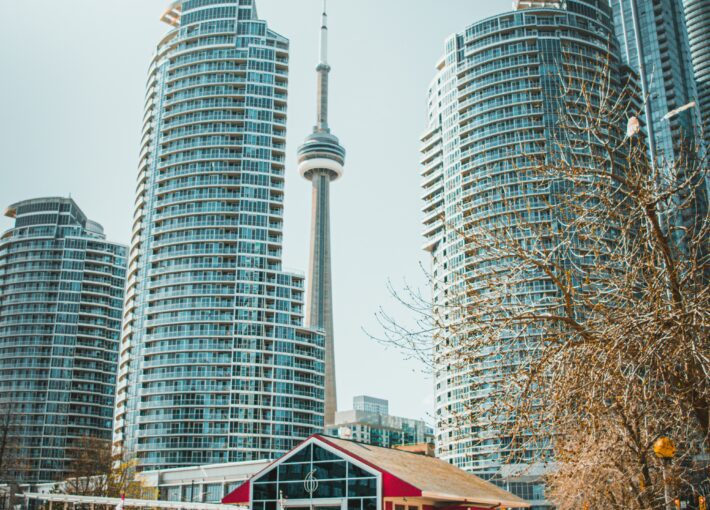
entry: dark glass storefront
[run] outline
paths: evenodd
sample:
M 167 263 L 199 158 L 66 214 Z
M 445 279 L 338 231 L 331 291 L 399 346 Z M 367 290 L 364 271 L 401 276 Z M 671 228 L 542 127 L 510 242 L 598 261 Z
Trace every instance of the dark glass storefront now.
M 286 509 L 295 510 L 378 510 L 378 478 L 376 472 L 371 472 L 316 444 L 310 444 L 281 463 L 263 473 L 252 480 L 252 510 L 280 510 L 281 506 Z

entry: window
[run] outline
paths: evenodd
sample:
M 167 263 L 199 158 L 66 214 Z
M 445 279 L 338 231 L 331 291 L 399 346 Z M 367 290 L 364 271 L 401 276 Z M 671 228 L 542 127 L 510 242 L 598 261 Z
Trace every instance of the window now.
M 205 489 L 205 501 L 210 503 L 221 502 L 222 496 L 222 484 L 208 484 Z
M 181 497 L 181 492 L 180 487 L 168 487 L 166 491 L 167 492 L 166 499 L 169 501 L 180 501 Z
M 348 510 L 377 510 L 377 476 L 342 457 L 316 444 L 309 444 L 280 464 L 274 467 L 253 481 L 253 508 L 261 508 L 262 504 L 266 505 L 276 504 L 281 497 L 288 500 L 343 498 L 347 498 Z M 317 482 L 309 486 L 306 481 L 310 476 Z M 313 495 L 308 491 L 309 487 L 313 489 Z

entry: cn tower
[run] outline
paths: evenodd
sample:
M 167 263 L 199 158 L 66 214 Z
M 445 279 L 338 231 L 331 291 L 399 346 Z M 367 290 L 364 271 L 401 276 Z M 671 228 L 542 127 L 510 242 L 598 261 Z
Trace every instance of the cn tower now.
M 317 91 L 317 124 L 298 151 L 299 172 L 305 178 L 312 182 L 312 217 L 306 321 L 308 326 L 322 330 L 325 334 L 325 408 L 324 413 L 325 425 L 333 424 L 337 407 L 334 348 L 333 310 L 330 237 L 330 184 L 343 175 L 346 151 L 340 144 L 338 138 L 332 134 L 328 124 L 328 114 L 329 74 L 331 69 L 327 61 L 328 35 L 326 4 L 324 0 L 320 38 L 320 54 L 319 63 L 316 69 L 318 78 Z

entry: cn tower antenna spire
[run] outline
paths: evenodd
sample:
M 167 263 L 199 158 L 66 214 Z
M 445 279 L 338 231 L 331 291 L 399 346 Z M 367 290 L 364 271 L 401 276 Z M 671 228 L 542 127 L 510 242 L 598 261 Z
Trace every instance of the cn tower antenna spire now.
M 329 74 L 331 69 L 328 63 L 328 26 L 327 7 L 326 0 L 323 0 L 322 22 L 321 25 L 319 50 L 320 48 L 319 62 L 316 69 L 318 74 L 317 124 L 313 132 L 329 132 L 328 119 L 328 110 L 329 100 L 328 95 L 329 89 L 328 85 L 329 79 Z
M 322 21 L 321 27 L 320 46 L 320 59 L 319 63 L 323 65 L 327 65 L 328 36 L 328 28 L 327 5 L 327 0 L 323 0 Z

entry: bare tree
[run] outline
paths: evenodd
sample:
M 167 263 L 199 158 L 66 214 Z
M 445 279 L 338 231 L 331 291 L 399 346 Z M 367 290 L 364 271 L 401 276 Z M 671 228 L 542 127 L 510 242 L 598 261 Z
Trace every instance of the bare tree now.
M 17 483 L 22 480 L 28 466 L 27 460 L 22 457 L 21 441 L 17 430 L 19 414 L 15 405 L 9 402 L 0 402 L 0 509 L 9 508 L 13 503 L 15 496 L 19 491 Z
M 64 483 L 62 492 L 69 494 L 87 496 L 108 496 L 112 461 L 110 441 L 93 437 L 84 437 L 75 444 L 70 450 L 71 460 L 69 466 L 68 477 Z
M 607 68 L 592 74 L 576 68 L 567 82 L 560 81 L 559 119 L 554 138 L 518 164 L 517 172 L 530 177 L 526 197 L 500 195 L 493 198 L 507 213 L 501 222 L 465 216 L 459 223 L 442 216 L 448 235 L 457 237 L 470 264 L 444 282 L 430 276 L 432 283 L 447 288 L 446 299 L 433 302 L 409 290 L 397 297 L 418 316 L 418 328 L 407 328 L 382 313 L 383 341 L 397 345 L 411 355 L 433 359 L 435 368 L 470 377 L 473 397 L 462 407 L 449 410 L 442 420 L 467 435 L 486 427 L 501 431 L 511 462 L 547 461 L 552 450 L 556 468 L 548 477 L 551 498 L 561 508 L 663 508 L 663 468 L 652 452 L 652 443 L 663 434 L 672 438 L 680 448 L 669 478 L 675 492 L 697 490 L 707 472 L 697 459 L 710 447 L 710 290 L 708 278 L 710 219 L 686 212 L 696 208 L 706 189 L 708 167 L 704 152 L 679 139 L 680 158 L 650 162 L 641 136 L 623 137 L 628 118 L 638 114 L 639 104 L 632 81 L 619 93 L 619 79 Z M 679 219 L 693 217 L 692 225 Z
M 22 474 L 26 467 L 26 461 L 21 456 L 20 440 L 17 431 L 17 419 L 19 415 L 15 406 L 9 403 L 0 403 L 0 483 L 14 483 Z
M 55 492 L 84 496 L 119 497 L 124 496 L 129 498 L 146 499 L 157 499 L 157 489 L 148 487 L 135 479 L 137 462 L 133 460 L 123 461 L 112 456 L 111 441 L 92 437 L 86 437 L 81 439 L 70 449 L 72 457 L 68 474 L 66 480 L 55 487 Z

